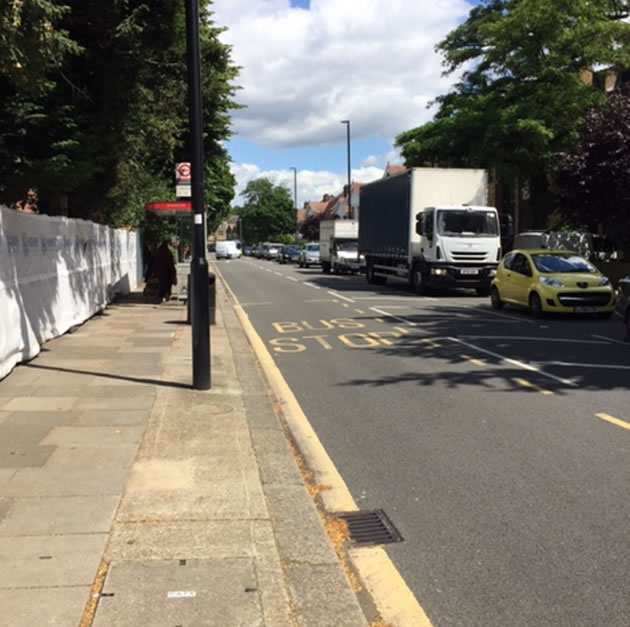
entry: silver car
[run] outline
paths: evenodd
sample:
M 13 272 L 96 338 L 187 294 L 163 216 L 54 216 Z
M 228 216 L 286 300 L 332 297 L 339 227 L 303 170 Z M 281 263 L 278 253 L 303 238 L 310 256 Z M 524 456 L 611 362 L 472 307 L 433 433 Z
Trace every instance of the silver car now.
M 299 259 L 298 264 L 301 267 L 305 267 L 307 268 L 311 265 L 320 265 L 320 243 L 313 243 L 311 244 L 306 244 L 301 250 Z

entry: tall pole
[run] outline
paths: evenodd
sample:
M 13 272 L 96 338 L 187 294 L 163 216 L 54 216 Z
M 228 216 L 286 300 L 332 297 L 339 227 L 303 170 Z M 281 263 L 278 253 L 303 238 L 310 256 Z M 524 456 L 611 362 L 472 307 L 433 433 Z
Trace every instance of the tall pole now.
M 295 230 L 296 242 L 298 238 L 298 217 L 297 210 L 298 212 L 297 205 L 297 170 L 295 166 L 290 168 L 294 173 L 294 204 L 295 218 L 296 232 Z
M 353 220 L 353 210 L 351 202 L 351 164 L 350 141 L 350 120 L 342 120 L 341 123 L 346 125 L 347 137 L 347 174 L 348 180 L 347 184 L 348 204 L 348 208 L 349 218 Z
M 199 390 L 207 390 L 211 387 L 210 376 L 209 281 L 208 264 L 206 256 L 206 243 L 205 210 L 203 192 L 203 160 L 201 76 L 200 66 L 199 19 L 198 0 L 186 0 L 186 30 L 191 162 L 191 195 L 193 218 L 193 227 L 191 273 L 191 312 L 193 388 Z

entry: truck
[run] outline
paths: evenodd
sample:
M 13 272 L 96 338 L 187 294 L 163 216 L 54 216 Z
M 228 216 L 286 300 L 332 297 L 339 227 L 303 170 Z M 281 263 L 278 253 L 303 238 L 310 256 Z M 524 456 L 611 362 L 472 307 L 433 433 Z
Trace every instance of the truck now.
M 365 262 L 363 257 L 358 254 L 358 241 L 359 225 L 357 220 L 337 219 L 339 220 L 325 220 L 320 222 L 320 260 L 323 272 L 328 274 L 331 270 L 336 274 L 344 272 L 359 272 L 364 266 Z
M 366 280 L 371 284 L 385 284 L 390 277 L 406 280 L 417 294 L 426 294 L 434 289 L 473 288 L 480 295 L 487 295 L 502 254 L 501 248 L 499 216 L 496 208 L 488 205 L 488 175 L 483 169 L 413 167 L 403 172 L 366 184 L 361 188 L 359 210 L 359 252 L 366 257 Z

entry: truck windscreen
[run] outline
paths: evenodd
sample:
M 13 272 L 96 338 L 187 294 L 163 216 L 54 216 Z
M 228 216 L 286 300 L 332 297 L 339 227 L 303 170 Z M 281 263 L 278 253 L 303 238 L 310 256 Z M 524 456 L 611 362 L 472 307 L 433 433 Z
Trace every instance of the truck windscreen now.
M 499 227 L 497 221 L 496 213 L 489 211 L 457 210 L 438 210 L 437 215 L 437 232 L 442 235 L 447 236 L 496 236 L 499 232 Z
M 356 252 L 358 248 L 358 241 L 338 241 L 336 244 L 337 250 L 342 251 L 352 252 Z

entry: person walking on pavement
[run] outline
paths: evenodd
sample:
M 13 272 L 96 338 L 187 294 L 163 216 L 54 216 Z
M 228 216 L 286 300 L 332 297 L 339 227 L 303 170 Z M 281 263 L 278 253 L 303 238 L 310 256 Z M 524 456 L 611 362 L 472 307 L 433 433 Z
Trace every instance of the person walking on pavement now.
M 173 256 L 167 242 L 165 239 L 157 249 L 153 258 L 153 271 L 159 282 L 159 296 L 160 302 L 170 299 L 171 295 L 172 286 L 177 284 L 177 278 L 176 269 Z

